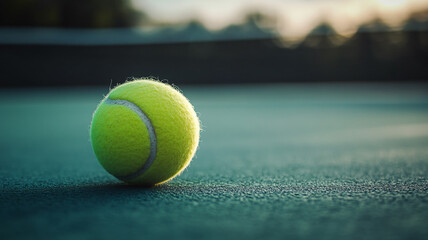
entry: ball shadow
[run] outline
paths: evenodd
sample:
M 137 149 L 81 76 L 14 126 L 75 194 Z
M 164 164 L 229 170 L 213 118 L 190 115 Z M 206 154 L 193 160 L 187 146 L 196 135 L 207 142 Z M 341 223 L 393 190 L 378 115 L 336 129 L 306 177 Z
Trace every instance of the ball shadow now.
M 88 209 L 92 209 L 101 206 L 120 204 L 135 204 L 160 201 L 165 198 L 176 195 L 181 188 L 181 184 L 178 183 L 170 184 L 169 183 L 158 186 L 149 187 L 135 186 L 123 183 L 113 182 L 102 182 L 104 183 L 86 184 L 85 183 L 70 185 L 55 185 L 49 186 L 43 185 L 39 187 L 21 187 L 13 189 L 3 189 L 0 195 L 1 202 L 0 215 L 4 217 L 11 214 L 29 215 L 45 211 L 49 213 L 59 211 L 78 211 Z

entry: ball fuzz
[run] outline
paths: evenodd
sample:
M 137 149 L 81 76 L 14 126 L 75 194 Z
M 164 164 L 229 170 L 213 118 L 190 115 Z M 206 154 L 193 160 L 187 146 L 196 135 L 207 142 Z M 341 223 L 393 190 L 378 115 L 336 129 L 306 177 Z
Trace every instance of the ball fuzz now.
M 197 149 L 200 129 L 199 120 L 190 102 L 178 91 L 169 85 L 149 79 L 142 79 L 125 83 L 113 89 L 99 104 L 93 116 L 90 133 L 93 149 L 98 160 L 105 170 L 117 178 L 128 183 L 150 186 L 165 182 L 175 177 L 188 166 Z

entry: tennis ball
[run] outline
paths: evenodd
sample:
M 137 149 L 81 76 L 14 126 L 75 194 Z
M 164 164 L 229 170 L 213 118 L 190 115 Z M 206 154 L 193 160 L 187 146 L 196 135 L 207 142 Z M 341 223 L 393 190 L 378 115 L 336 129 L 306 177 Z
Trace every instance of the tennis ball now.
M 192 105 L 181 93 L 169 85 L 151 79 L 142 79 L 128 82 L 113 89 L 99 104 L 93 116 L 90 132 L 93 149 L 98 160 L 105 170 L 120 180 L 133 184 L 146 185 L 155 185 L 168 181 L 182 172 L 188 165 L 196 152 L 199 141 L 199 135 L 200 129 L 199 120 Z

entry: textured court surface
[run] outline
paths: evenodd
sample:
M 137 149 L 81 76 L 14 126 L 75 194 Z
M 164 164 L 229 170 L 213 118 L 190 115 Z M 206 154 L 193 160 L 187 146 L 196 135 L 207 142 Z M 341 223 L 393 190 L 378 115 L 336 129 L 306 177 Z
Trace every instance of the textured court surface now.
M 286 85 L 238 87 L 187 87 L 183 89 L 199 113 L 204 128 L 197 157 L 183 174 L 166 185 L 150 189 L 135 188 L 120 183 L 106 173 L 96 161 L 89 140 L 89 128 L 92 112 L 107 89 L 72 89 L 0 90 L 0 239 L 252 239 L 427 239 L 428 233 L 428 85 L 417 84 L 393 85 Z

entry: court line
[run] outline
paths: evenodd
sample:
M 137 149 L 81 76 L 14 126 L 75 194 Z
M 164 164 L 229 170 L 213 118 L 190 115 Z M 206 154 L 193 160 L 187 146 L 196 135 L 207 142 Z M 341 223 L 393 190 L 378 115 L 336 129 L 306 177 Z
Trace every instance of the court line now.
M 157 139 L 154 128 L 148 116 L 144 113 L 142 109 L 135 104 L 129 101 L 125 100 L 117 99 L 112 99 L 108 98 L 103 103 L 110 105 L 119 105 L 124 106 L 128 108 L 137 114 L 145 125 L 148 131 L 150 140 L 150 153 L 148 157 L 143 166 L 134 173 L 126 176 L 115 176 L 119 179 L 124 181 L 133 179 L 140 176 L 150 168 L 154 161 L 156 157 L 157 147 Z

